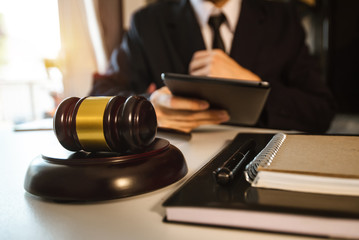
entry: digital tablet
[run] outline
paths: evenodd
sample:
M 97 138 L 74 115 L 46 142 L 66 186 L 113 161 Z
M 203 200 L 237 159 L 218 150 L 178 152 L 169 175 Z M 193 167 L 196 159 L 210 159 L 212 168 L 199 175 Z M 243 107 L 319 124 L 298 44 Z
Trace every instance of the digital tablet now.
M 225 124 L 242 125 L 252 126 L 257 123 L 264 106 L 270 90 L 270 84 L 267 82 L 260 82 L 245 80 L 229 79 L 206 77 L 201 77 L 181 74 L 163 73 L 161 77 L 165 84 L 175 96 L 179 96 L 207 100 L 210 104 L 210 108 L 217 109 L 223 109 L 227 110 L 230 116 L 230 120 Z

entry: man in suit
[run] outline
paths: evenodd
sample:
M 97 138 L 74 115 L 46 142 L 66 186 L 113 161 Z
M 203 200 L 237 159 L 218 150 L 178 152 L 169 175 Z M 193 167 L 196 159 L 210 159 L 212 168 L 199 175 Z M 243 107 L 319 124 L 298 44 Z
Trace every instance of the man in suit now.
M 257 126 L 284 129 L 293 129 L 311 132 L 323 132 L 328 128 L 334 113 L 331 95 L 321 78 L 315 63 L 309 55 L 308 50 L 304 42 L 305 35 L 292 4 L 261 0 L 179 0 L 156 3 L 140 10 L 133 16 L 131 26 L 120 47 L 113 53 L 108 74 L 95 77 L 92 95 L 138 94 L 151 93 L 150 99 L 156 110 L 159 126 L 187 131 L 204 124 L 215 124 L 227 121 L 230 117 L 226 111 L 209 109 L 209 104 L 205 101 L 197 99 L 187 99 L 173 96 L 163 84 L 160 75 L 164 72 L 182 73 L 196 75 L 253 80 L 254 81 L 268 81 L 273 87 Z M 220 31 L 223 36 L 223 50 L 212 48 L 213 35 L 207 22 L 211 15 L 217 15 L 223 12 L 225 19 Z

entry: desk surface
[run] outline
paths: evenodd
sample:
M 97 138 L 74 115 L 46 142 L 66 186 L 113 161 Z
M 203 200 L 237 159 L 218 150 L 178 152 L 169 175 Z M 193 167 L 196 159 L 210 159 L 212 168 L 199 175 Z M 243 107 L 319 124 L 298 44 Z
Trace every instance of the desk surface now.
M 189 167 L 189 171 L 185 178 L 176 183 L 159 190 L 138 196 L 115 200 L 82 204 L 65 204 L 42 200 L 27 193 L 22 186 L 27 168 L 31 161 L 42 152 L 44 148 L 59 144 L 52 131 L 38 131 L 16 132 L 2 126 L 0 134 L 1 138 L 0 150 L 1 154 L 0 181 L 0 239 L 132 239 L 172 239 L 204 239 L 209 240 L 227 239 L 316 239 L 298 236 L 231 229 L 168 223 L 161 222 L 164 216 L 164 209 L 161 204 L 168 196 L 196 171 L 207 162 L 230 140 L 239 132 L 261 132 L 265 130 L 221 126 L 205 127 L 193 133 L 191 141 L 171 136 L 159 136 L 167 139 L 182 151 Z

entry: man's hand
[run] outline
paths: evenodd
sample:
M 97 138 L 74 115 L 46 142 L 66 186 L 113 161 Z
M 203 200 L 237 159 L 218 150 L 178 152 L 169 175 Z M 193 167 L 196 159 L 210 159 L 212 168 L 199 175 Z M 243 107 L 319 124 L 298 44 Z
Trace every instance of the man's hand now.
M 156 111 L 158 124 L 161 127 L 176 129 L 181 131 L 188 132 L 201 125 L 210 124 L 218 124 L 229 120 L 229 116 L 227 112 L 223 110 L 215 110 L 209 109 L 209 103 L 205 101 L 197 99 L 191 99 L 174 96 L 166 86 L 152 93 L 151 97 L 151 101 Z M 226 78 L 261 81 L 260 77 L 249 70 L 241 66 L 234 60 L 221 50 L 217 49 L 210 51 L 204 50 L 195 52 L 189 66 L 189 71 L 190 75 L 204 76 Z
M 219 49 L 215 49 L 210 51 L 207 50 L 203 50 L 195 52 L 190 63 L 189 68 L 189 75 L 204 76 L 225 78 L 239 79 L 246 80 L 261 81 L 260 77 L 249 70 L 243 67 L 230 57 L 226 53 Z
M 174 96 L 167 87 L 163 87 L 157 90 L 152 94 L 150 99 L 156 111 L 157 118 L 158 124 L 161 127 L 176 129 L 181 131 L 188 132 L 201 125 L 210 124 L 218 124 L 229 120 L 229 116 L 227 112 L 223 110 L 209 110 L 209 103 L 203 100 L 185 98 Z

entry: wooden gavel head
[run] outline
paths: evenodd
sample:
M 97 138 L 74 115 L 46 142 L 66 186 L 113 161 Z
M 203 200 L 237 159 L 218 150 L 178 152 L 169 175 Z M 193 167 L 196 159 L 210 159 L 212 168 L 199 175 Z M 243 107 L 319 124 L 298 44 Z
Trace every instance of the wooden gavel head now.
M 157 120 L 155 111 L 152 105 L 146 98 L 139 96 L 132 96 L 128 98 L 121 96 L 115 96 L 111 97 L 86 97 L 82 98 L 72 97 L 63 100 L 58 107 L 54 116 L 54 132 L 61 145 L 65 148 L 71 151 L 78 151 L 82 150 L 90 152 L 101 152 L 101 151 L 122 153 L 127 152 L 139 152 L 152 143 L 155 138 L 157 130 Z

